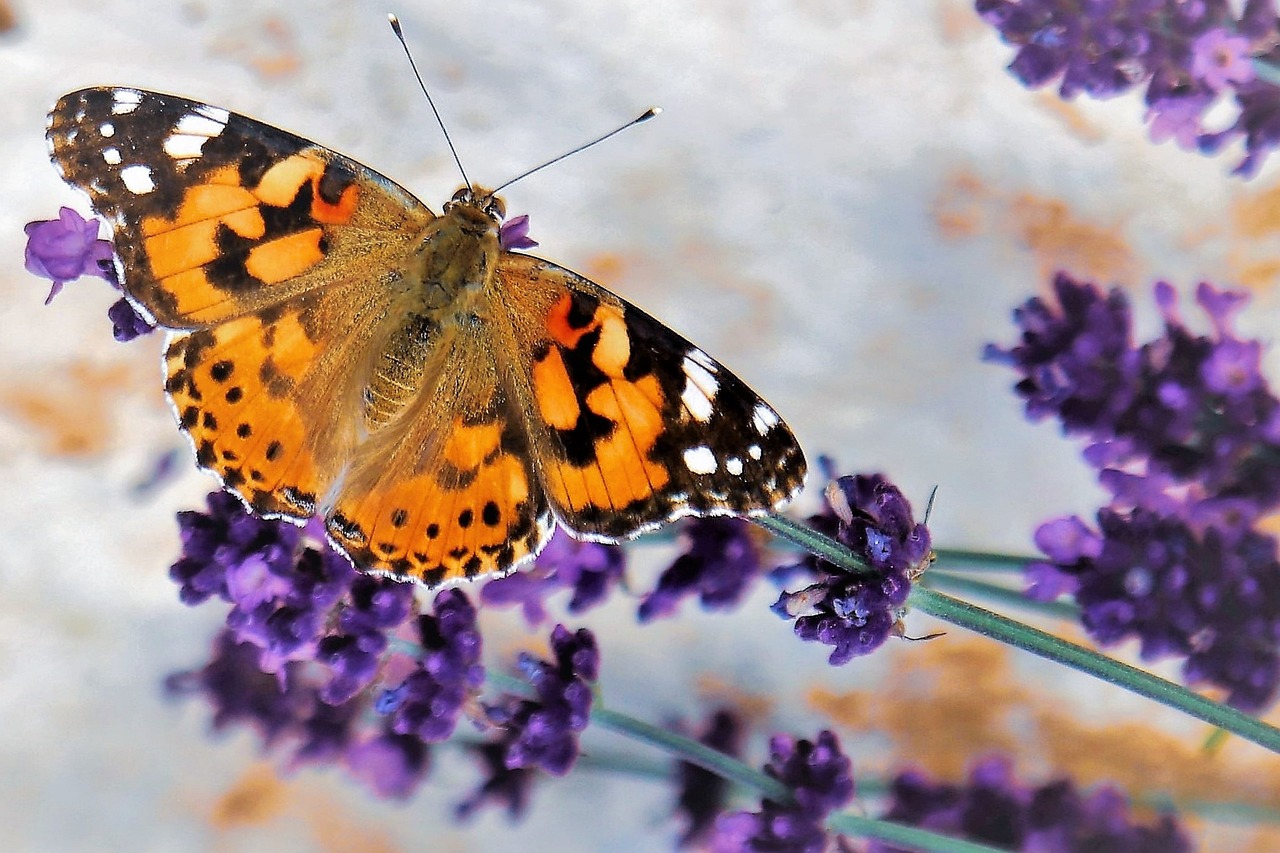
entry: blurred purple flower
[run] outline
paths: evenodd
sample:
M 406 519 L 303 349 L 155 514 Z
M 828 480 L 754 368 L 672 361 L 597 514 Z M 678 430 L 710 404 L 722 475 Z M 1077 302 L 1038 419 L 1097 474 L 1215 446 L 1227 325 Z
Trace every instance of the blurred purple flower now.
M 429 749 L 422 741 L 412 736 L 385 731 L 349 746 L 343 757 L 345 765 L 354 777 L 364 782 L 378 795 L 388 799 L 407 800 L 424 780 L 429 768 Z
M 555 663 L 548 663 L 522 653 L 520 657 L 520 669 L 532 686 L 537 698 L 527 699 L 511 696 L 488 709 L 490 721 L 506 730 L 508 739 L 505 760 L 507 768 L 540 768 L 553 775 L 565 775 L 578 757 L 578 736 L 587 725 L 593 698 L 592 685 L 598 676 L 599 654 L 594 637 L 586 628 L 570 633 L 563 625 L 557 625 L 550 636 Z
M 547 618 L 544 599 L 562 589 L 572 589 L 573 593 L 567 607 L 571 614 L 582 613 L 602 603 L 615 585 L 621 581 L 625 573 L 626 550 L 619 546 L 575 539 L 559 526 L 550 541 L 531 566 L 485 583 L 480 592 L 481 602 L 493 606 L 521 605 L 525 620 L 532 625 L 542 624 Z
M 30 273 L 53 281 L 53 285 L 45 301 L 46 306 L 60 292 L 65 283 L 85 275 L 92 275 L 114 282 L 114 272 L 110 269 L 114 251 L 110 241 L 98 238 L 101 223 L 96 218 L 84 219 L 74 210 L 68 207 L 61 207 L 58 219 L 29 222 L 24 229 L 28 239 L 25 252 L 25 266 Z
M 709 838 L 717 818 L 725 808 L 729 791 L 728 780 L 697 765 L 682 760 L 677 766 L 679 789 L 676 812 L 684 817 L 685 828 L 677 844 L 681 849 L 703 845 Z M 713 713 L 698 740 L 703 744 L 727 755 L 737 757 L 741 751 L 742 724 L 734 714 L 726 709 L 719 709 Z
M 1198 138 L 1200 150 L 1210 154 L 1235 137 L 1245 135 L 1247 156 L 1234 172 L 1250 176 L 1266 153 L 1280 144 L 1280 129 L 1275 108 L 1280 87 L 1255 77 L 1254 63 L 1268 57 L 1278 38 L 1275 0 L 1247 0 L 1242 9 L 1223 0 L 1103 2 L 1080 3 L 1073 0 L 975 0 L 976 11 L 1017 51 L 1008 69 L 1025 85 L 1034 89 L 1057 80 L 1063 99 L 1082 93 L 1103 99 L 1144 84 L 1153 142 L 1173 137 L 1186 149 Z M 1240 112 L 1233 127 L 1211 134 L 1201 126 L 1200 119 L 1223 93 L 1233 94 Z
M 871 567 L 860 575 L 846 572 L 813 555 L 806 555 L 800 563 L 775 570 L 781 575 L 807 574 L 814 582 L 804 588 L 782 593 L 772 610 L 783 619 L 795 619 L 795 632 L 801 639 L 833 646 L 828 662 L 835 667 L 875 650 L 890 636 L 909 593 L 911 582 L 929 563 L 932 542 L 926 526 L 914 521 L 909 501 L 881 474 L 841 477 L 830 484 L 826 492 L 827 511 L 810 519 L 810 525 L 842 542 Z
M 851 762 L 841 751 L 838 740 L 831 731 L 822 731 L 815 742 L 778 735 L 770 741 L 771 758 L 764 771 L 786 786 L 792 794 L 793 802 L 780 803 L 765 798 L 760 812 L 740 812 L 724 814 L 716 822 L 710 848 L 717 853 L 737 853 L 741 851 L 778 851 L 782 853 L 822 853 L 827 847 L 828 836 L 824 824 L 829 814 L 852 800 L 854 789 Z
M 1255 77 L 1250 54 L 1250 40 L 1223 28 L 1215 28 L 1206 31 L 1196 38 L 1191 46 L 1191 74 L 1213 90 L 1218 91 L 1232 84 L 1246 83 Z
M 762 570 L 762 550 L 752 524 L 742 519 L 724 517 L 692 518 L 682 527 L 682 537 L 687 543 L 686 549 L 660 576 L 655 588 L 644 597 L 637 611 L 641 623 L 673 615 L 682 598 L 697 595 L 704 610 L 727 609 L 736 606 Z
M 917 771 L 902 772 L 891 786 L 892 803 L 882 818 L 959 838 L 1028 853 L 1077 853 L 1100 850 L 1125 851 L 1129 853 L 1191 853 L 1191 841 L 1171 816 L 1163 815 L 1150 826 L 1134 823 L 1123 795 L 1104 787 L 1085 797 L 1066 779 L 1033 788 L 1021 787 L 1013 777 L 1008 760 L 993 757 L 976 763 L 965 785 L 934 783 Z M 906 853 L 901 848 L 872 839 L 866 853 Z
M 427 743 L 443 741 L 452 734 L 459 716 L 483 683 L 485 671 L 480 662 L 481 638 L 476 622 L 476 612 L 465 594 L 460 589 L 447 589 L 436 595 L 433 615 L 424 614 L 418 618 L 418 629 L 421 640 L 421 656 L 412 672 L 380 704 L 379 710 L 392 714 L 392 730 L 401 734 L 411 734 Z
M 516 819 L 523 815 L 528 803 L 529 791 L 537 772 L 531 768 L 512 768 L 507 765 L 506 758 L 510 737 L 498 741 L 467 745 L 468 751 L 480 760 L 485 780 L 466 798 L 457 805 L 456 814 L 460 820 L 468 820 L 485 804 L 506 808 L 509 818 Z

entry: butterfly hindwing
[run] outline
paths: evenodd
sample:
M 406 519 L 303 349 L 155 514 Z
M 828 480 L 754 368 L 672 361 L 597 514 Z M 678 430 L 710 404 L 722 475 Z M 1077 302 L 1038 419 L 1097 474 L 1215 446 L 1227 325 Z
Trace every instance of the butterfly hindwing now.
M 414 579 L 432 586 L 488 574 L 505 573 L 538 553 L 549 537 L 554 524 L 536 476 L 522 411 L 499 377 L 487 329 L 475 326 L 448 326 L 437 331 L 439 337 L 422 360 L 424 385 L 415 402 L 359 448 L 327 521 L 331 537 L 362 567 Z
M 64 95 L 50 113 L 47 134 L 53 159 L 66 180 L 88 193 L 95 209 L 113 223 L 125 291 L 161 325 L 171 328 L 199 328 L 276 304 L 350 274 L 346 262 L 359 257 L 368 269 L 394 275 L 409 244 L 433 217 L 426 207 L 395 183 L 351 159 L 288 132 L 235 113 L 176 96 L 125 88 L 92 88 Z
M 683 515 L 748 514 L 764 512 L 786 502 L 801 486 L 806 466 L 796 439 L 774 410 L 745 384 L 696 347 L 648 315 L 585 278 L 546 261 L 526 255 L 505 254 L 496 272 L 505 291 L 520 293 L 524 314 L 509 319 L 515 336 L 513 374 L 523 378 L 523 391 L 531 410 L 528 418 L 538 471 L 558 518 L 579 534 L 615 541 Z

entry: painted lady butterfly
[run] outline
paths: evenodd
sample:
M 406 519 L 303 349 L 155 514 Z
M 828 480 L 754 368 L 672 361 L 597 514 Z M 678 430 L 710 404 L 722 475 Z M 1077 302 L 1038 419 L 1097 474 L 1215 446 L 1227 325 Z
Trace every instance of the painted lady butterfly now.
M 361 568 L 435 585 L 509 570 L 539 553 L 558 521 L 579 538 L 616 542 L 683 515 L 761 514 L 789 500 L 802 485 L 806 464 L 795 438 L 772 408 L 706 354 L 638 309 L 576 273 L 500 245 L 503 201 L 484 189 L 463 187 L 437 216 L 400 186 L 345 156 L 258 121 L 185 98 L 128 88 L 92 88 L 65 95 L 50 112 L 47 136 L 55 165 L 114 226 L 124 290 L 137 307 L 170 332 L 164 357 L 167 395 L 201 465 L 260 515 L 302 521 L 322 512 L 331 539 Z

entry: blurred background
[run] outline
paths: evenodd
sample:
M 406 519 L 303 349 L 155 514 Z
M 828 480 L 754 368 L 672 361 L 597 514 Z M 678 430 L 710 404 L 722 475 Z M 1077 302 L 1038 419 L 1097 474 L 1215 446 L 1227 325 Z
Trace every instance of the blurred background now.
M 1164 278 L 1187 294 L 1200 279 L 1252 291 L 1240 327 L 1269 341 L 1278 311 L 1280 193 L 1273 168 L 1246 184 L 1228 174 L 1240 152 L 1211 159 L 1146 141 L 1140 95 L 1073 104 L 1020 87 L 1003 69 L 1013 55 L 961 0 L 904 4 L 890 0 L 412 0 L 394 8 L 471 177 L 491 186 L 659 104 L 663 116 L 504 192 L 511 214 L 530 213 L 537 253 L 592 277 L 681 331 L 756 387 L 790 422 L 812 460 L 828 453 L 843 472 L 883 470 L 923 509 L 930 488 L 939 487 L 931 524 L 937 546 L 1027 553 L 1038 522 L 1074 512 L 1089 517 L 1104 495 L 1054 424 L 1028 425 L 1006 370 L 979 360 L 984 343 L 1014 341 L 1010 312 L 1062 269 L 1130 291 L 1145 334 L 1158 331 L 1149 286 Z M 218 604 L 184 608 L 166 574 L 179 549 L 174 512 L 199 507 L 214 481 L 195 471 L 162 397 L 159 335 L 117 345 L 104 314 L 117 295 L 96 279 L 82 279 L 44 308 L 48 284 L 23 271 L 23 224 L 87 202 L 60 182 L 45 153 L 44 115 L 60 94 L 88 85 L 126 85 L 175 92 L 263 119 L 351 155 L 409 188 L 436 210 L 460 179 L 379 4 L 352 2 L 0 0 L 0 313 L 0 848 L 17 851 L 660 850 L 673 846 L 672 786 L 590 768 L 538 786 L 523 824 L 487 812 L 465 827 L 451 821 L 452 807 L 479 780 L 469 761 L 446 747 L 421 795 L 406 805 L 385 804 L 333 770 L 280 774 L 247 731 L 210 739 L 208 707 L 164 698 L 163 677 L 201 664 L 225 612 Z M 764 732 L 838 730 L 861 778 L 912 764 L 957 779 L 972 756 L 1011 751 L 1029 781 L 1054 775 L 1266 802 L 1280 790 L 1280 774 L 1260 750 L 1232 742 L 1212 757 L 1198 751 L 1204 726 L 955 630 L 930 643 L 897 643 L 837 670 L 766 609 L 777 593 L 763 584 L 741 609 L 635 625 L 634 601 L 618 600 L 578 621 L 598 631 L 608 703 L 651 721 L 698 720 L 717 702 L 748 710 L 756 724 L 751 763 L 765 760 Z M 491 663 L 542 643 L 511 613 L 485 615 Z M 1233 849 L 1274 849 L 1250 830 L 1211 824 L 1202 837 Z M 672 552 L 670 541 L 634 549 L 639 590 Z M 664 757 L 600 732 L 584 742 L 588 751 Z M 813 476 L 800 510 L 816 510 L 822 484 Z M 156 479 L 157 465 L 180 450 L 174 474 Z M 915 636 L 939 629 L 922 616 L 908 618 Z

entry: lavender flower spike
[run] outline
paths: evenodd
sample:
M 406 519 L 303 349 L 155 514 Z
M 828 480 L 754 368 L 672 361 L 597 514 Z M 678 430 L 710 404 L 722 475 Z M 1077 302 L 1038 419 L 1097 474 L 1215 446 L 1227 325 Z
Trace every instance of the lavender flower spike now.
M 25 252 L 25 267 L 32 274 L 53 280 L 53 285 L 45 301 L 46 306 L 60 292 L 65 283 L 85 275 L 93 275 L 114 282 L 114 273 L 111 267 L 113 248 L 109 241 L 98 238 L 100 223 L 96 218 L 84 219 L 74 210 L 68 207 L 61 207 L 58 219 L 29 222 L 24 229 L 28 239 Z

